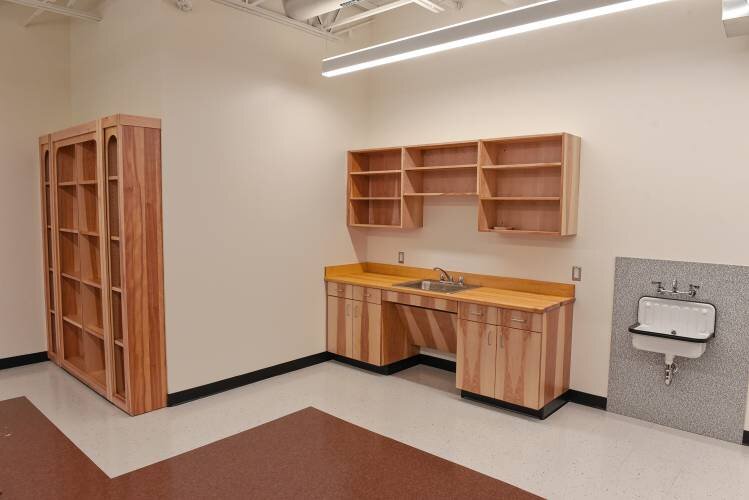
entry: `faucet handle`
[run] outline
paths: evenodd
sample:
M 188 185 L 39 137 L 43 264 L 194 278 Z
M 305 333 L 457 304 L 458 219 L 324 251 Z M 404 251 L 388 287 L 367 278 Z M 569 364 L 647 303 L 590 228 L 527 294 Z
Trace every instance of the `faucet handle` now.
M 695 297 L 697 293 L 701 287 L 700 285 L 689 284 L 689 293 L 691 297 Z

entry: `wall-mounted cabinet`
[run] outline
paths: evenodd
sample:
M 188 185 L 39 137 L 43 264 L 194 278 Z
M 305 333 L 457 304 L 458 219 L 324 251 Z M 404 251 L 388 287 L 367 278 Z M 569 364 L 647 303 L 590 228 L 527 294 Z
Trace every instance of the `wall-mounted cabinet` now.
M 480 141 L 479 170 L 479 230 L 504 233 L 539 234 L 567 236 L 576 234 L 580 139 L 569 134 L 560 134 Z
M 479 196 L 479 231 L 507 234 L 536 234 L 552 236 L 576 235 L 580 141 L 578 137 L 564 133 L 545 135 L 355 151 L 348 152 L 348 224 L 353 227 L 410 229 L 423 226 L 423 203 L 425 198 L 452 196 Z
M 128 413 L 137 414 L 163 407 L 166 403 L 165 347 L 163 305 L 163 268 L 161 222 L 161 163 L 160 120 L 124 115 L 115 115 L 42 137 L 40 143 L 43 215 L 44 263 L 48 275 L 45 284 L 47 302 L 48 352 L 51 359 Z

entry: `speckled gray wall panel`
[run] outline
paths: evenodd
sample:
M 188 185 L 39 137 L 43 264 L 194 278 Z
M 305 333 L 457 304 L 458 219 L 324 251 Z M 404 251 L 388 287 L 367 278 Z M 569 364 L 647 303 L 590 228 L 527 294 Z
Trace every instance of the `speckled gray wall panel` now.
M 626 258 L 616 258 L 612 337 L 608 395 L 608 410 L 613 412 L 696 433 L 738 443 L 742 441 L 749 376 L 749 267 Z M 712 303 L 717 310 L 716 337 L 708 343 L 706 352 L 699 359 L 675 358 L 679 369 L 671 386 L 664 384 L 664 355 L 637 350 L 633 346 L 628 328 L 637 321 L 637 303 L 642 296 L 657 296 L 651 281 L 662 281 L 667 289 L 674 278 L 679 279 L 679 290 L 686 290 L 691 282 L 702 286 L 694 301 Z

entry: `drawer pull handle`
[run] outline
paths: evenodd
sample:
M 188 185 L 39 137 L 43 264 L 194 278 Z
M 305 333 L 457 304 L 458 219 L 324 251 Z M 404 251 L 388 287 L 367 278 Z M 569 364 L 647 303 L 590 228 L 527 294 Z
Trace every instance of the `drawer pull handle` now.
M 516 322 L 522 323 L 526 323 L 528 321 L 525 319 L 515 318 L 511 318 L 511 321 Z
M 483 316 L 483 312 L 469 312 L 469 314 L 477 316 Z

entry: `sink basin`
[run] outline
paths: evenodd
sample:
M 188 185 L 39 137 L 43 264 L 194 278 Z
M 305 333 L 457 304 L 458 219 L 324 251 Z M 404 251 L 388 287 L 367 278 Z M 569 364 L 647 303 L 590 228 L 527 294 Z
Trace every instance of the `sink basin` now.
M 662 298 L 644 297 L 639 300 L 638 315 L 638 323 L 628 328 L 632 335 L 633 347 L 642 350 L 665 354 L 667 364 L 672 363 L 674 356 L 681 356 L 689 358 L 699 358 L 706 350 L 707 342 L 714 337 L 716 311 L 713 305 L 705 303 L 681 301 Z
M 476 285 L 471 285 L 447 282 L 435 280 L 420 280 L 416 281 L 413 281 L 396 284 L 393 286 L 416 289 L 427 291 L 444 293 L 449 294 L 455 293 L 479 287 Z

